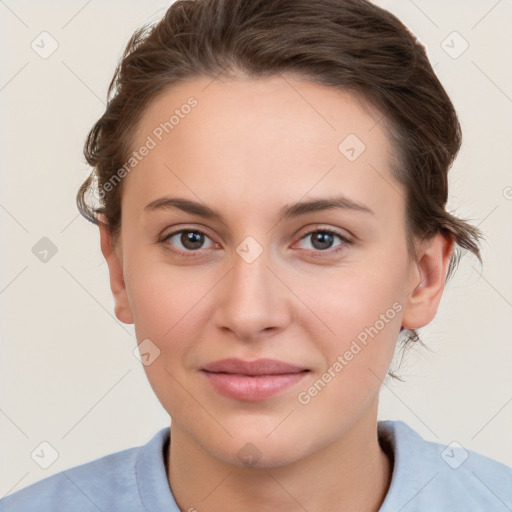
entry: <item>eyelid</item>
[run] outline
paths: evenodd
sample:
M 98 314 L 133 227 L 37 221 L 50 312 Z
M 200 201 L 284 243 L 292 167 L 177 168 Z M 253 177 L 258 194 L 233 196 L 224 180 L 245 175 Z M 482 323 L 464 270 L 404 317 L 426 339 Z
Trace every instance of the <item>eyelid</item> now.
M 320 232 L 328 232 L 336 235 L 345 240 L 350 241 L 353 239 L 353 236 L 345 230 L 338 228 L 332 227 L 327 225 L 316 224 L 309 228 L 304 228 L 307 230 L 300 235 L 299 240 L 313 233 Z
M 189 227 L 185 226 L 187 227 L 181 227 L 171 231 L 163 236 L 163 238 L 168 238 L 180 233 L 185 232 L 191 232 L 203 234 L 213 241 L 213 237 L 209 234 L 208 230 L 205 229 L 201 227 L 200 228 L 196 227 Z
M 184 231 L 197 232 L 202 234 L 213 240 L 214 237 L 209 233 L 209 229 L 200 225 L 186 225 L 172 228 L 173 229 L 166 233 L 168 227 L 161 232 L 165 234 L 158 235 L 158 240 L 161 241 L 169 238 L 175 235 Z

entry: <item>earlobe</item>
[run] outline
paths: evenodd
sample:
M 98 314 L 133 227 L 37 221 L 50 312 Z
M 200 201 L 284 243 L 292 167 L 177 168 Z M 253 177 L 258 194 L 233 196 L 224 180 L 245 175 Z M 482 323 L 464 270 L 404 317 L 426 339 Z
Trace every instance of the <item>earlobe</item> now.
M 418 253 L 418 261 L 414 262 L 414 267 L 409 284 L 409 292 L 405 300 L 404 313 L 402 319 L 402 326 L 407 329 L 417 329 L 430 323 L 435 317 L 443 292 L 450 260 L 454 249 L 454 239 L 450 234 L 438 233 L 434 237 L 423 243 Z
M 110 279 L 110 285 L 114 300 L 116 317 L 122 322 L 128 324 L 133 324 L 133 318 L 125 284 L 123 272 L 122 258 L 118 255 L 115 247 L 106 221 L 104 216 L 99 216 L 100 245 L 102 253 L 107 263 Z

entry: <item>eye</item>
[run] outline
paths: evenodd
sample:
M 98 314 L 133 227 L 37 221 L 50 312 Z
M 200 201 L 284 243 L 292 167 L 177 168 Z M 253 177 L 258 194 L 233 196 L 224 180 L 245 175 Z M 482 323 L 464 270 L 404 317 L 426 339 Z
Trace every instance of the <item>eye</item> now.
M 160 241 L 166 250 L 169 250 L 181 256 L 188 257 L 193 257 L 200 256 L 204 250 L 218 246 L 207 234 L 198 229 L 188 229 L 184 228 L 170 233 L 164 236 Z M 341 250 L 352 242 L 340 233 L 335 230 L 329 229 L 320 229 L 318 228 L 303 235 L 299 243 L 310 240 L 310 247 L 302 247 L 302 249 L 310 250 L 316 253 L 327 253 L 331 255 Z M 341 242 L 334 246 L 336 238 Z M 211 243 L 205 246 L 207 240 Z
M 195 256 L 194 252 L 200 252 L 200 250 L 210 248 L 216 244 L 202 231 L 195 229 L 181 229 L 181 230 L 173 232 L 165 236 L 160 240 L 166 248 L 171 250 L 181 255 L 188 256 Z M 211 245 L 207 247 L 204 247 L 205 239 L 210 239 Z
M 350 244 L 352 242 L 349 240 L 340 233 L 331 229 L 317 229 L 307 233 L 301 238 L 301 242 L 304 241 L 310 240 L 310 247 L 305 247 L 307 250 L 311 249 L 317 252 L 328 252 L 330 253 L 339 251 L 346 245 Z M 340 240 L 341 244 L 335 245 L 333 250 L 332 250 L 334 242 L 336 238 Z

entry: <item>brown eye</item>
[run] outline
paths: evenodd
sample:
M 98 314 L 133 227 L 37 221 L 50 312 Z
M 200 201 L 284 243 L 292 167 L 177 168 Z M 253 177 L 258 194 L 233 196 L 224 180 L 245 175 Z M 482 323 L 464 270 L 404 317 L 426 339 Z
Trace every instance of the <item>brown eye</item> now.
M 184 247 L 191 250 L 200 249 L 204 242 L 204 234 L 202 233 L 190 231 L 181 231 L 180 241 Z
M 211 241 L 209 237 L 204 233 L 202 231 L 189 229 L 181 229 L 183 230 L 176 231 L 165 236 L 161 241 L 169 249 L 181 254 L 188 252 L 198 252 L 202 249 L 209 248 L 204 246 L 205 242 L 207 239 Z
M 311 240 L 313 247 L 320 250 L 329 249 L 332 245 L 334 243 L 334 239 L 335 235 L 327 232 L 316 232 L 308 236 L 311 236 Z
M 303 247 L 303 248 L 316 250 L 317 251 L 327 251 L 334 247 L 338 247 L 350 243 L 346 238 L 336 231 L 323 229 L 322 231 L 318 229 L 314 231 L 311 231 L 302 237 L 301 241 L 308 240 L 309 238 L 311 247 Z M 342 242 L 334 246 L 336 238 Z

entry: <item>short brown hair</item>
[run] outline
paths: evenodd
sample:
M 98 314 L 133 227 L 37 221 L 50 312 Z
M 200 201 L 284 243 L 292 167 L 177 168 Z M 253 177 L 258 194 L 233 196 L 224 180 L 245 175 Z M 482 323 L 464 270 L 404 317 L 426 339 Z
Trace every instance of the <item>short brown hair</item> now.
M 97 224 L 99 213 L 104 214 L 115 241 L 120 233 L 122 182 L 102 195 L 99 207 L 88 204 L 87 195 L 95 186 L 102 188 L 127 161 L 137 123 L 147 106 L 155 97 L 174 84 L 202 76 L 235 76 L 239 72 L 251 77 L 268 77 L 282 73 L 293 73 L 308 81 L 353 92 L 381 113 L 399 163 L 392 172 L 406 190 L 407 238 L 409 251 L 414 255 L 414 239 L 427 239 L 439 232 L 445 232 L 454 239 L 456 246 L 448 271 L 448 279 L 458 264 L 462 249 L 470 251 L 481 261 L 479 241 L 483 234 L 475 227 L 445 210 L 448 197 L 448 171 L 461 145 L 461 130 L 455 110 L 446 92 L 433 71 L 423 46 L 393 14 L 365 0 L 257 0 L 177 0 L 158 23 L 145 25 L 133 34 L 116 69 L 107 94 L 108 103 L 105 112 L 89 132 L 84 149 L 85 159 L 94 169 L 79 189 L 77 196 L 78 209 L 89 220 Z M 420 341 L 416 330 L 409 330 L 404 345 L 409 341 Z

